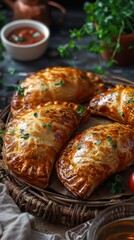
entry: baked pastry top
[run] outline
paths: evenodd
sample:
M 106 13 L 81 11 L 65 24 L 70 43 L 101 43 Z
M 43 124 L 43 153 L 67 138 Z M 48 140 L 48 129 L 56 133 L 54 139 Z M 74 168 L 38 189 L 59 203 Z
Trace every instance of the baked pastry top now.
M 56 102 L 48 102 L 43 106 L 39 106 L 32 109 L 24 109 L 11 119 L 7 126 L 6 132 L 4 137 L 3 152 L 3 157 L 4 163 L 6 168 L 17 176 L 21 178 L 25 181 L 41 188 L 45 188 L 48 186 L 49 180 L 53 167 L 55 161 L 59 153 L 63 147 L 67 142 L 73 132 L 76 128 L 84 119 L 88 117 L 90 113 L 89 108 L 74 103 L 62 102 Z
M 24 107 L 33 107 L 45 102 L 58 100 L 61 101 L 73 102 L 78 103 L 82 103 L 89 100 L 98 93 L 102 92 L 105 88 L 104 84 L 98 76 L 93 73 L 79 70 L 79 69 L 68 67 L 50 67 L 35 73 L 28 77 L 22 82 L 13 96 L 11 103 L 11 110 L 13 115 L 15 115 L 17 111 Z
M 128 87 L 122 86 L 117 86 L 117 87 L 110 89 L 94 97 L 93 98 L 90 102 L 90 105 L 92 113 L 105 116 L 114 120 L 120 122 L 127 124 L 132 124 L 130 125 L 134 126 L 134 87 L 126 86 Z
M 132 126 L 119 123 L 115 123 L 111 124 L 104 124 L 93 127 L 84 131 L 71 140 L 69 142 L 65 148 L 62 151 L 56 162 L 56 168 L 58 177 L 65 187 L 66 188 L 75 195 L 81 197 L 79 198 L 87 199 L 91 194 L 102 182 L 106 181 L 109 176 L 120 171 L 124 170 L 130 166 L 134 164 L 134 130 Z

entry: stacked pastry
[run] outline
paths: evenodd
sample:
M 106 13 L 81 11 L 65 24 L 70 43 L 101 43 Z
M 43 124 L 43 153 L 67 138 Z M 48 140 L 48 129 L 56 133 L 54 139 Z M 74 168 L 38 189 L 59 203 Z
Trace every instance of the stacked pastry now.
M 134 88 L 132 87 L 117 86 L 116 88 L 110 89 L 104 92 L 97 95 L 90 101 L 90 105 L 91 113 L 101 115 L 107 117 L 116 121 L 116 122 L 109 124 L 102 124 L 86 130 L 71 140 L 61 154 L 56 164 L 57 172 L 60 179 L 66 188 L 73 193 L 78 196 L 82 198 L 88 198 L 93 191 L 112 174 L 119 172 L 125 169 L 134 164 L 134 95 Z
M 90 115 L 90 111 L 89 106 L 80 104 L 87 101 L 104 89 L 104 84 L 99 77 L 91 73 L 73 68 L 65 67 L 52 67 L 38 72 L 25 79 L 19 86 L 11 101 L 11 110 L 13 117 L 8 124 L 4 138 L 3 151 L 4 164 L 6 168 L 17 176 L 32 184 L 45 189 L 48 186 L 51 173 L 55 162 L 62 148 L 66 145 L 75 129 Z
M 65 67 L 51 67 L 36 73 L 25 79 L 18 88 L 18 90 L 14 95 L 11 102 L 11 109 L 13 117 L 8 124 L 4 138 L 3 151 L 3 157 L 5 165 L 12 173 L 30 183 L 41 188 L 46 188 L 49 184 L 52 171 L 56 161 L 57 174 L 60 180 L 67 189 L 77 196 L 82 198 L 86 198 L 104 181 L 112 174 L 121 171 L 134 163 L 134 131 L 133 127 L 134 123 L 133 111 L 134 107 L 134 88 L 121 86 L 107 91 L 105 89 L 105 85 L 98 76 L 92 73 L 73 68 Z M 73 138 L 71 138 L 74 131 L 89 117 L 91 113 L 110 117 L 117 122 L 110 124 L 104 124 L 87 129 Z M 90 101 L 90 105 L 86 103 Z

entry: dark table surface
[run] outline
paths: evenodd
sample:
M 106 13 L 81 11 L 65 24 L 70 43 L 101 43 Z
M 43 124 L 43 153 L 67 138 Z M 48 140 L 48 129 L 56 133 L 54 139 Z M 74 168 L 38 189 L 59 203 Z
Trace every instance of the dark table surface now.
M 75 0 L 73 0 L 72 5 L 65 2 L 65 7 L 63 3 L 63 6 L 66 8 L 67 12 L 66 16 L 62 24 L 58 22 L 58 13 L 53 11 L 54 24 L 50 27 L 51 33 L 50 39 L 46 53 L 39 59 L 32 61 L 28 62 L 24 62 L 13 60 L 8 53 L 4 52 L 4 60 L 0 62 L 0 103 L 1 101 L 0 109 L 2 109 L 8 104 L 10 100 L 14 90 L 13 86 L 20 81 L 21 81 L 30 73 L 52 66 L 69 66 L 78 68 L 90 71 L 94 71 L 94 66 L 98 66 L 101 64 L 107 70 L 108 74 L 115 76 L 119 76 L 134 81 L 134 65 L 123 67 L 115 66 L 109 69 L 106 67 L 106 63 L 95 54 L 90 54 L 85 48 L 81 52 L 76 55 L 76 59 L 67 59 L 61 58 L 57 50 L 57 47 L 62 44 L 64 44 L 69 41 L 69 30 L 75 28 L 79 28 L 83 24 L 85 16 L 82 6 L 82 4 L 76 5 Z M 9 22 L 12 18 L 12 11 L 8 8 L 3 7 L 2 11 L 7 15 Z M 82 42 L 83 48 L 90 39 L 85 37 Z M 10 68 L 15 69 L 15 74 L 11 75 L 8 70 Z

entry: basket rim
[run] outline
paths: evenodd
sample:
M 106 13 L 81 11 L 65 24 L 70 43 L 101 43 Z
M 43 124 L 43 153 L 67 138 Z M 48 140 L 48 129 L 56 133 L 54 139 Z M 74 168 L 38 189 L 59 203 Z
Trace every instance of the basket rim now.
M 69 197 L 56 192 L 56 193 L 49 190 L 43 190 L 30 184 L 25 182 L 21 179 L 17 178 L 14 174 L 8 171 L 4 167 L 0 167 L 0 173 L 2 177 L 1 180 L 7 187 L 12 197 L 22 211 L 26 211 L 30 213 L 43 219 L 47 219 L 49 221 L 56 223 L 58 222 L 64 225 L 66 224 L 70 226 L 74 226 L 82 223 L 97 216 L 100 211 L 105 208 L 109 206 L 117 204 L 117 203 L 134 202 L 134 196 L 126 196 L 121 198 L 101 200 L 97 201 L 82 200 Z M 119 84 L 129 86 L 129 85 L 134 86 L 134 82 L 127 79 L 114 76 L 99 75 L 103 80 L 106 84 L 110 84 L 112 87 Z M 0 113 L 0 117 L 8 120 L 10 116 L 10 104 Z

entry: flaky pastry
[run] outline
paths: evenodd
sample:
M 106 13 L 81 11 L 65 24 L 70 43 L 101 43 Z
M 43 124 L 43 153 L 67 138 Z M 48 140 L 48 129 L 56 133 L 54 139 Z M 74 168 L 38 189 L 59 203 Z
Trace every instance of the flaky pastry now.
M 89 108 L 74 103 L 62 102 L 48 102 L 43 106 L 39 106 L 32 109 L 24 109 L 17 115 L 11 119 L 7 126 L 6 132 L 4 137 L 3 152 L 3 157 L 4 163 L 6 167 L 10 172 L 15 174 L 18 177 L 29 183 L 41 188 L 45 188 L 48 186 L 49 180 L 53 167 L 55 161 L 59 153 L 63 147 L 65 145 L 76 128 L 90 113 Z
M 100 115 L 105 116 L 116 121 L 121 122 L 127 124 L 132 124 L 130 125 L 134 126 L 134 87 L 127 86 L 127 87 L 122 86 L 118 86 L 116 87 L 111 89 L 96 96 L 90 101 L 90 105 L 92 113 Z
M 13 97 L 11 101 L 11 110 L 13 115 L 15 115 L 17 111 L 25 107 L 27 108 L 36 106 L 39 104 L 44 103 L 50 101 L 65 101 L 69 102 L 82 103 L 89 100 L 98 93 L 102 92 L 105 88 L 104 84 L 98 76 L 90 72 L 82 71 L 78 69 L 69 67 L 50 67 L 35 73 L 28 77 L 21 83 Z
M 134 130 L 132 126 L 119 123 L 114 123 L 112 124 L 102 124 L 86 130 L 71 140 L 69 142 L 65 148 L 64 148 L 56 162 L 56 168 L 59 179 L 68 190 L 80 198 L 87 199 L 96 188 L 103 182 L 107 180 L 110 175 L 114 174 L 123 170 L 134 164 Z

